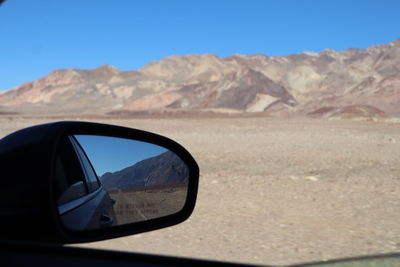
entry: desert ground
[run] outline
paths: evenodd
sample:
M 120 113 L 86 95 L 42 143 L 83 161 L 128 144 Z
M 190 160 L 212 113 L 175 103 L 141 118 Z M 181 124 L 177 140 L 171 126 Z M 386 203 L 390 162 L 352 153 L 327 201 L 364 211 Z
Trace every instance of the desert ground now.
M 120 190 L 108 191 L 111 198 L 115 201 L 114 208 L 116 220 L 117 221 L 116 225 L 120 225 L 134 222 L 143 221 L 173 214 L 179 212 L 184 206 L 187 194 L 187 187 L 182 186 L 180 187 L 167 187 L 163 189 L 155 189 L 123 191 Z
M 400 252 L 400 122 L 367 122 L 347 120 L 336 121 L 300 118 L 286 119 L 254 117 L 242 118 L 105 118 L 89 119 L 72 117 L 62 119 L 77 120 L 88 120 L 131 127 L 156 132 L 176 140 L 190 151 L 198 162 L 201 172 L 199 194 L 196 208 L 189 220 L 177 226 L 142 234 L 111 240 L 79 245 L 84 247 L 99 248 L 137 252 L 269 265 L 282 265 L 374 254 Z M 23 127 L 61 119 L 49 118 L 20 117 L 16 115 L 0 117 L 0 137 Z

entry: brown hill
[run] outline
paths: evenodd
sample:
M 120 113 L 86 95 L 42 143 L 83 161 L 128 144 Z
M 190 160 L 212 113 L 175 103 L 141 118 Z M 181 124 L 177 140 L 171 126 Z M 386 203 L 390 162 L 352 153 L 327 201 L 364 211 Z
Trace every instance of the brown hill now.
M 248 56 L 236 55 L 223 58 L 208 54 L 204 55 L 171 56 L 148 64 L 138 71 L 121 71 L 107 64 L 92 70 L 69 69 L 57 70 L 38 80 L 26 83 L 8 91 L 0 92 L 0 105 L 4 111 L 51 113 L 108 113 L 119 114 L 132 112 L 151 113 L 161 112 L 165 113 L 210 111 L 215 112 L 264 112 L 278 114 L 288 113 L 307 114 L 326 107 L 344 107 L 354 105 L 372 106 L 390 115 L 400 115 L 400 39 L 391 43 L 363 49 L 349 49 L 344 51 L 326 50 L 318 54 L 310 52 L 285 56 L 269 57 L 261 54 Z
M 189 175 L 187 167 L 181 159 L 172 152 L 168 151 L 157 156 L 143 160 L 137 163 L 118 171 L 111 173 L 110 172 L 103 174 L 100 178 L 104 187 L 108 190 L 114 190 L 118 189 L 122 190 L 135 188 L 140 189 L 171 184 L 187 184 L 188 175 Z

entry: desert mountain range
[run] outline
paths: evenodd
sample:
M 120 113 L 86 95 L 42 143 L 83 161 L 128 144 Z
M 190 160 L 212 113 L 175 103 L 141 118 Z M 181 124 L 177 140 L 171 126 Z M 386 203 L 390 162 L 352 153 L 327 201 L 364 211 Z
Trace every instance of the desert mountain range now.
M 133 188 L 142 189 L 147 187 L 149 188 L 157 186 L 163 186 L 171 184 L 177 185 L 178 184 L 186 184 L 189 176 L 189 170 L 183 161 L 171 151 L 167 151 L 157 156 L 143 160 L 119 171 L 113 172 L 108 172 L 102 175 L 100 178 L 104 187 L 108 190 L 119 189 L 123 190 L 128 189 L 135 189 Z
M 136 71 L 121 71 L 111 65 L 104 65 L 92 70 L 72 69 L 56 70 L 37 80 L 25 83 L 12 89 L 0 92 L 0 112 L 39 113 L 50 113 L 133 114 L 189 112 L 250 113 L 259 112 L 278 115 L 285 114 L 307 114 L 311 116 L 332 116 L 339 114 L 383 115 L 400 116 L 400 39 L 393 42 L 364 49 L 350 49 L 343 51 L 327 49 L 320 53 L 307 52 L 285 56 L 276 56 L 270 57 L 262 54 L 250 55 L 235 55 L 222 58 L 212 54 L 196 55 L 173 55 L 148 64 Z

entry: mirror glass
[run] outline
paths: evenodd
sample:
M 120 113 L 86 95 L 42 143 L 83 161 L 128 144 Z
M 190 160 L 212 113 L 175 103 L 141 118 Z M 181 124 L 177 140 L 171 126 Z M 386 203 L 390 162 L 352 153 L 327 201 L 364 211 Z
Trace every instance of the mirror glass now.
M 174 153 L 163 147 L 149 143 L 127 139 L 106 136 L 84 135 L 67 136 L 60 144 L 56 158 L 54 191 L 61 220 L 68 229 L 78 231 L 98 229 L 158 218 L 179 212 L 183 207 L 186 201 L 189 175 L 189 170 L 185 162 Z

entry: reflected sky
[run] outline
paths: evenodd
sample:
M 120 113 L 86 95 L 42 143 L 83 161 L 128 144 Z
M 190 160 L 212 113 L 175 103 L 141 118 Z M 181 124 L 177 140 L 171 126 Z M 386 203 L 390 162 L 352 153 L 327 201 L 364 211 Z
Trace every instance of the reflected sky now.
M 165 149 L 167 148 L 144 142 L 127 139 L 106 136 L 84 135 L 74 135 L 79 142 L 89 158 L 96 171 L 98 176 L 101 177 L 104 173 L 117 171 L 133 165 L 138 162 L 151 157 L 157 156 L 169 150 Z

